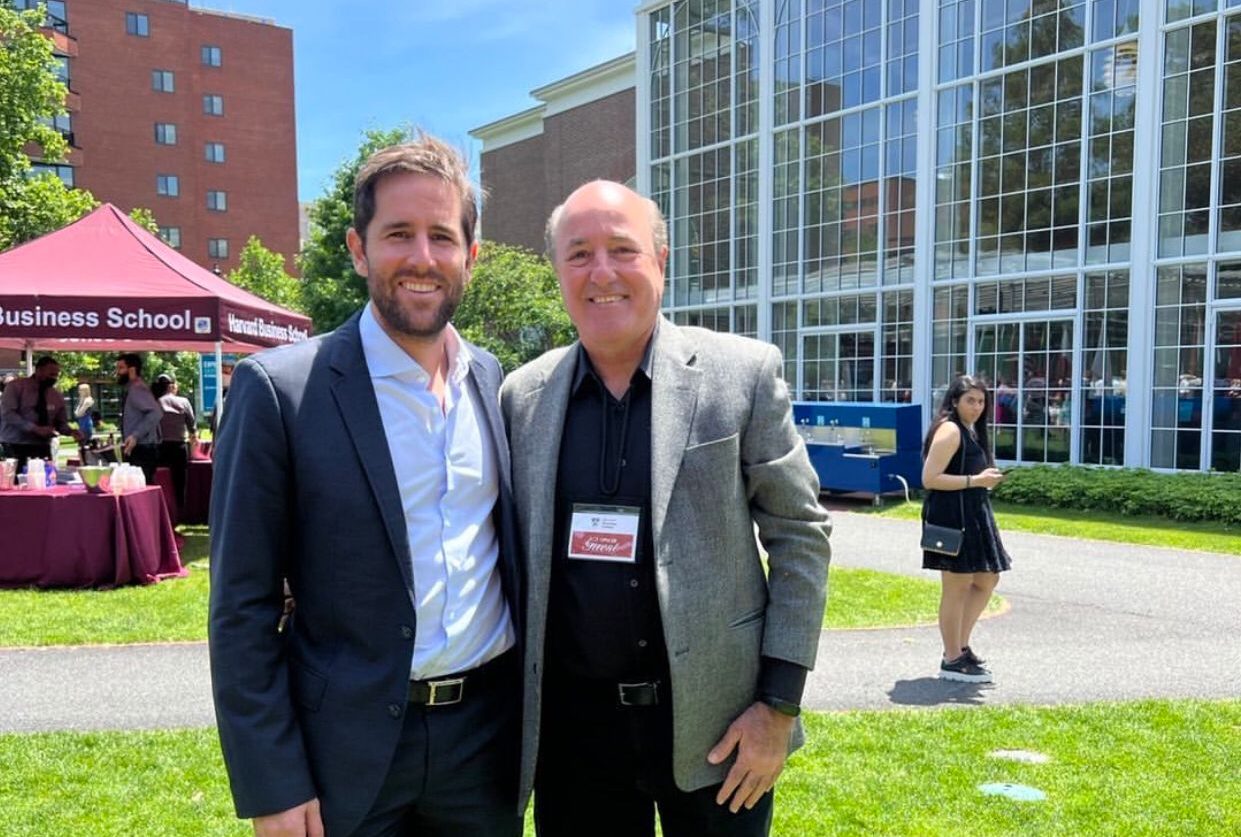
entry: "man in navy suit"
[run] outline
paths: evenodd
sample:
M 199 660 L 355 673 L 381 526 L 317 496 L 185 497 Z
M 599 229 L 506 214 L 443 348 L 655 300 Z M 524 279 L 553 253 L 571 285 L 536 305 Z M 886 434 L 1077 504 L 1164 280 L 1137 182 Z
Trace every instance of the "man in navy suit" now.
M 518 579 L 514 555 L 509 457 L 496 398 L 502 373 L 494 357 L 462 339 L 450 324 L 476 259 L 477 196 L 458 151 L 422 134 L 414 142 L 377 151 L 359 170 L 348 244 L 356 271 L 367 280 L 371 302 L 334 333 L 255 356 L 237 364 L 216 445 L 212 521 L 210 652 L 220 738 L 238 816 L 253 819 L 257 835 L 520 835 L 522 825 L 516 802 L 520 674 L 516 648 Z M 286 578 L 296 608 L 281 627 Z

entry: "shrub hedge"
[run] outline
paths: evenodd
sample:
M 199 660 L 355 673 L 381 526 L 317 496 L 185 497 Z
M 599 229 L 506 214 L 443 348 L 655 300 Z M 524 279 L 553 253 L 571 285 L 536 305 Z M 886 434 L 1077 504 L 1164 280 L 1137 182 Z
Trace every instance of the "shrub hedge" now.
M 1241 525 L 1241 474 L 1197 473 L 1165 474 L 1142 469 L 1114 469 L 1079 466 L 1041 466 L 1014 468 L 1006 472 L 1006 478 L 994 491 L 994 498 L 1005 502 L 1086 510 L 1099 509 L 1130 515 L 1155 515 L 1186 521 L 1203 521 Z

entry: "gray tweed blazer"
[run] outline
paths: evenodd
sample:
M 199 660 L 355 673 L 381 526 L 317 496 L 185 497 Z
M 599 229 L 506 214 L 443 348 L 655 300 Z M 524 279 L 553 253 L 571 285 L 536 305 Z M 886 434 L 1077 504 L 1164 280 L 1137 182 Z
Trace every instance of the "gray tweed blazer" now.
M 676 784 L 686 792 L 721 782 L 730 765 L 710 766 L 705 757 L 732 721 L 754 701 L 761 656 L 766 655 L 813 668 L 826 599 L 830 522 L 817 500 L 819 483 L 794 425 L 779 352 L 767 343 L 661 321 L 654 337 L 652 368 L 651 508 L 658 597 L 671 673 L 674 722 L 673 765 Z M 518 533 L 526 574 L 524 723 L 521 785 L 523 805 L 532 788 L 540 721 L 541 679 L 554 524 L 554 496 L 563 422 L 578 355 L 577 344 L 547 353 L 511 374 L 501 389 L 501 406 L 510 438 Z M 765 573 L 754 528 L 769 561 Z M 795 730 L 793 749 L 804 741 L 800 726 Z

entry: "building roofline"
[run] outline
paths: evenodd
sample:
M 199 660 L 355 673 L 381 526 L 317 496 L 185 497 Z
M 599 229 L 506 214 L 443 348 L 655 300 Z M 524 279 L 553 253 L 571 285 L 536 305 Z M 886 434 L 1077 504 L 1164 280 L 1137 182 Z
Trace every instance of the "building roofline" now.
M 483 141 L 496 140 L 507 134 L 528 130 L 533 125 L 538 125 L 540 134 L 542 118 L 546 109 L 546 105 L 541 104 L 475 128 L 468 132 L 470 136 Z
M 567 77 L 535 89 L 531 91 L 531 95 L 538 100 L 547 102 L 555 98 L 559 98 L 607 81 L 624 73 L 632 74 L 636 64 L 636 52 L 632 51 L 626 54 L 586 69 Z
M 484 153 L 543 134 L 543 121 L 552 116 L 635 87 L 636 52 L 631 52 L 530 91 L 530 95 L 542 103 L 475 128 L 468 132 L 470 136 L 484 143 Z
M 291 30 L 291 27 L 280 25 L 275 19 L 242 13 L 191 6 L 187 6 L 188 11 L 201 15 L 218 17 Z

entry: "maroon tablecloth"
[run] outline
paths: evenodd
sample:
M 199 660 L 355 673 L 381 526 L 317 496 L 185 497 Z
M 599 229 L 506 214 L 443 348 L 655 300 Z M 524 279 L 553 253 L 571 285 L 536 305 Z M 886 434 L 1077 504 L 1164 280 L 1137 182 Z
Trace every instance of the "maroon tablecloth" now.
M 206 459 L 192 459 L 189 463 L 186 479 L 186 498 L 184 506 L 178 515 L 174 486 L 171 471 L 168 467 L 159 467 L 156 472 L 156 485 L 163 490 L 173 526 L 181 524 L 207 525 L 212 482 L 213 468 L 212 460 Z
M 208 519 L 213 472 L 213 462 L 209 459 L 190 459 L 187 477 L 186 498 L 180 521 L 182 523 L 194 525 L 204 525 L 208 523 Z
M 43 491 L 15 490 L 0 492 L 0 587 L 104 587 L 135 583 L 144 584 L 187 574 L 181 564 L 174 534 L 160 488 L 153 486 L 120 495 L 89 494 L 81 487 L 59 487 Z
M 175 490 L 171 470 L 166 467 L 158 467 L 155 474 L 155 483 L 163 492 L 165 504 L 171 523 L 174 527 L 179 523 Z

